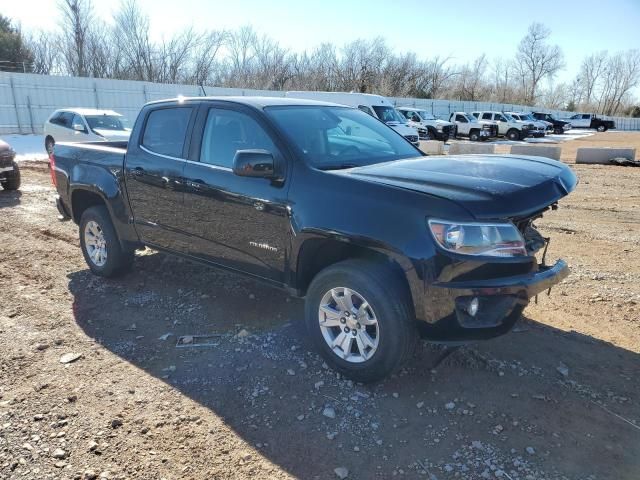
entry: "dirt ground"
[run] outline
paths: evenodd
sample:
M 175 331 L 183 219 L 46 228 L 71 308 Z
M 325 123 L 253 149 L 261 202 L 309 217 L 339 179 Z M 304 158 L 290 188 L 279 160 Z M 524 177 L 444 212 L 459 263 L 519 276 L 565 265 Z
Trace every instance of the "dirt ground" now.
M 581 179 L 577 190 L 537 224 L 552 239 L 548 259 L 565 258 L 573 269 L 570 277 L 526 310 L 524 319 L 507 336 L 454 350 L 423 343 L 415 359 L 396 376 L 373 386 L 355 385 L 329 372 L 307 342 L 301 324 L 303 302 L 252 281 L 150 251 L 139 253 L 133 272 L 115 281 L 91 276 L 80 253 L 76 225 L 57 222 L 48 172 L 43 164 L 22 163 L 23 187 L 20 193 L 0 192 L 0 479 L 335 479 L 348 472 L 348 479 L 424 478 L 429 479 L 598 479 L 637 480 L 640 473 L 640 168 L 572 165 Z M 568 162 L 577 145 L 640 145 L 640 134 L 611 132 L 565 143 L 563 156 Z M 199 346 L 177 344 L 181 335 L 211 335 Z M 73 362 L 60 363 L 64 354 L 80 355 Z

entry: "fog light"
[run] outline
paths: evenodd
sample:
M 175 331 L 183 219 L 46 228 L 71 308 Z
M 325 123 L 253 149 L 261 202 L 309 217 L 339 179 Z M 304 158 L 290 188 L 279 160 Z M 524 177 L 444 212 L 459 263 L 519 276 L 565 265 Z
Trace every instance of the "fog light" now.
M 476 315 L 478 311 L 479 305 L 479 301 L 477 297 L 474 297 L 469 303 L 467 310 L 467 313 L 472 317 Z

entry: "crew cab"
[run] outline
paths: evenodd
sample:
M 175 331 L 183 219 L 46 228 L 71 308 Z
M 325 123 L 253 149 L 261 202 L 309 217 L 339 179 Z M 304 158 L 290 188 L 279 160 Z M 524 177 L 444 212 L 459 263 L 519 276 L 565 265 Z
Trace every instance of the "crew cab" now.
M 0 140 L 0 183 L 4 190 L 19 190 L 21 181 L 20 172 L 18 165 L 15 161 L 15 157 L 16 153 L 7 142 Z
M 548 113 L 540 112 L 533 112 L 532 114 L 536 119 L 545 121 L 550 122 L 553 126 L 553 130 L 555 134 L 562 134 L 571 129 L 572 127 L 571 123 L 561 120 L 557 119 L 552 115 Z
M 532 123 L 523 122 L 516 120 L 504 112 L 492 111 L 481 111 L 479 112 L 472 112 L 472 115 L 476 117 L 478 120 L 493 121 L 497 123 L 498 127 L 498 135 L 503 136 L 511 140 L 523 140 L 528 137 L 531 136 L 534 131 L 534 127 Z
M 454 112 L 450 114 L 449 121 L 456 124 L 456 134 L 462 136 L 466 136 L 472 141 L 482 141 L 497 137 L 498 133 L 498 127 L 496 122 L 490 121 L 480 121 L 472 115 L 462 112 Z
M 572 128 L 579 128 L 594 129 L 600 132 L 604 132 L 610 129 L 615 129 L 615 122 L 611 120 L 606 120 L 599 118 L 594 114 L 575 114 L 569 118 Z
M 49 163 L 57 193 L 56 203 L 61 216 L 78 223 L 81 250 L 91 272 L 108 278 L 124 272 L 134 264 L 134 250 L 146 246 L 256 278 L 305 298 L 305 322 L 309 336 L 330 366 L 357 381 L 370 382 L 387 376 L 410 357 L 419 334 L 435 341 L 461 343 L 507 334 L 531 298 L 562 280 L 569 270 L 561 259 L 551 266 L 535 258 L 546 242 L 533 223 L 573 189 L 578 179 L 567 165 L 546 158 L 518 156 L 468 156 L 428 157 L 386 125 L 360 110 L 324 102 L 276 97 L 201 97 L 151 102 L 141 109 L 128 143 L 56 144 Z
M 65 108 L 53 112 L 44 124 L 45 148 L 47 152 L 51 152 L 56 142 L 82 142 L 105 141 L 116 141 L 127 140 L 131 131 L 124 117 L 115 111 L 84 108 Z
M 455 123 L 445 121 L 438 119 L 431 113 L 426 110 L 410 107 L 398 107 L 397 109 L 407 120 L 410 126 L 414 126 L 419 129 L 426 129 L 428 136 L 426 139 L 441 140 L 446 142 L 450 138 L 455 138 L 457 133 L 457 127 Z
M 409 125 L 406 119 L 397 111 L 392 103 L 384 97 L 379 95 L 350 92 L 297 91 L 289 91 L 284 94 L 289 98 L 307 99 L 321 101 L 330 102 L 357 108 L 385 123 L 413 144 L 418 148 L 420 139 L 428 139 L 427 129 Z

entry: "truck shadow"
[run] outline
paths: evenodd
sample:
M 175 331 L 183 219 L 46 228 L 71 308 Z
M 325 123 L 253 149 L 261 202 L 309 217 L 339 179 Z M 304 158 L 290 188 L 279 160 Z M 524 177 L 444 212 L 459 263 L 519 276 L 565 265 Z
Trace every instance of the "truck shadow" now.
M 0 186 L 0 209 L 14 206 L 19 204 L 21 200 L 22 192 L 19 190 L 15 191 L 3 190 Z
M 260 456 L 298 478 L 335 479 L 334 468 L 345 465 L 353 474 L 350 478 L 391 478 L 400 467 L 419 478 L 425 468 L 439 478 L 449 478 L 443 466 L 475 439 L 493 445 L 507 457 L 511 448 L 522 452 L 528 445 L 545 454 L 523 463 L 539 479 L 547 472 L 559 471 L 571 478 L 586 478 L 585 471 L 599 478 L 629 478 L 640 469 L 638 431 L 610 413 L 629 419 L 640 419 L 637 379 L 640 372 L 639 355 L 588 336 L 557 330 L 525 317 L 510 335 L 454 352 L 440 363 L 444 348 L 422 344 L 415 359 L 397 375 L 373 386 L 354 385 L 327 370 L 308 342 L 302 327 L 303 302 L 256 282 L 161 254 L 138 256 L 134 271 L 118 280 L 101 279 L 84 270 L 69 274 L 75 320 L 88 336 L 124 360 L 205 407 Z M 492 432 L 498 422 L 509 432 L 506 440 Z M 561 363 L 570 369 L 567 378 L 557 370 Z M 194 337 L 187 345 L 177 341 L 180 336 Z M 326 406 L 333 410 L 336 416 L 322 415 Z M 550 448 L 550 442 L 562 443 L 563 448 Z M 147 398 L 147 408 L 153 410 L 153 398 Z M 451 401 L 457 405 L 453 411 L 444 406 Z M 224 455 L 215 448 L 209 455 Z M 206 478 L 203 470 L 193 477 Z

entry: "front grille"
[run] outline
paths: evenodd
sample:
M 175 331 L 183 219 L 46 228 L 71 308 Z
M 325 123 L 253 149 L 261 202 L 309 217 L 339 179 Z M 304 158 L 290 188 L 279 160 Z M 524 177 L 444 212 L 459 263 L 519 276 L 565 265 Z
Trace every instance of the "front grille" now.
M 6 151 L 0 152 L 0 167 L 2 167 L 11 166 L 15 155 L 15 152 L 8 150 L 10 151 Z
M 428 139 L 428 130 L 423 128 L 418 128 L 418 135 L 421 140 L 425 140 Z
M 420 141 L 418 135 L 406 135 L 405 138 L 409 141 L 413 143 Z

